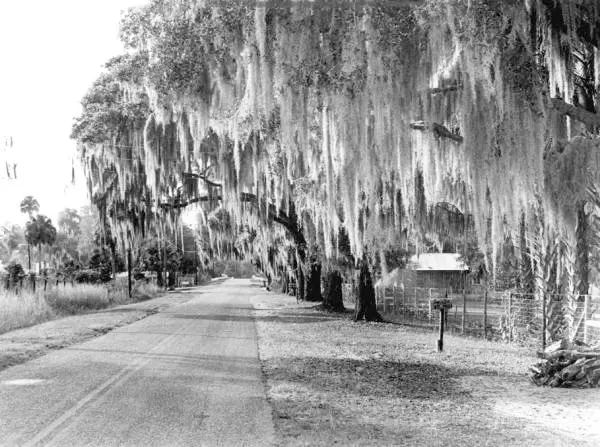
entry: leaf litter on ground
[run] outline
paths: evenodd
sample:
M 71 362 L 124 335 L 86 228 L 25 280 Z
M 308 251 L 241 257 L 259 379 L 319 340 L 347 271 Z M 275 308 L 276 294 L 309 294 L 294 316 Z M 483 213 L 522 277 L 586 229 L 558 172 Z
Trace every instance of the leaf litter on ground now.
M 536 354 L 521 347 L 473 338 L 446 335 L 444 352 L 438 353 L 436 347 L 437 334 L 431 331 L 384 323 L 354 323 L 351 314 L 330 314 L 316 310 L 313 303 L 297 303 L 293 297 L 264 293 L 254 297 L 260 354 L 280 445 L 466 445 L 485 444 L 502 445 L 557 444 L 598 445 L 600 434 L 594 414 L 600 393 L 571 396 L 547 396 L 548 390 L 538 389 L 527 382 L 526 371 Z M 563 407 L 551 414 L 538 411 L 549 399 Z

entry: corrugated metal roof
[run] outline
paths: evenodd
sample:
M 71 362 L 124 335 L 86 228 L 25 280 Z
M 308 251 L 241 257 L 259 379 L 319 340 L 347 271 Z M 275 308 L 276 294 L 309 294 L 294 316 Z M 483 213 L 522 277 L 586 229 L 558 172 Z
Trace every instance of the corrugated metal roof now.
M 465 271 L 469 268 L 460 260 L 461 255 L 457 253 L 423 253 L 419 255 L 413 255 L 410 259 L 408 263 L 407 269 L 421 271 Z

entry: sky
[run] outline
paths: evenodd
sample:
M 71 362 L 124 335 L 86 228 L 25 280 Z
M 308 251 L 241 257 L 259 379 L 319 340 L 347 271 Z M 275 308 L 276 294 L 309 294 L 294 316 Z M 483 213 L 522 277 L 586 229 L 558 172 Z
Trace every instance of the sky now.
M 73 120 L 81 111 L 80 100 L 103 69 L 103 64 L 110 58 L 124 51 L 118 37 L 118 28 L 121 12 L 131 6 L 143 4 L 145 0 L 0 0 L 0 225 L 9 222 L 23 224 L 27 218 L 19 212 L 19 204 L 26 195 L 33 195 L 40 204 L 40 212 L 50 217 L 55 223 L 59 212 L 65 208 L 77 208 L 89 204 L 85 182 L 76 154 L 75 142 L 69 138 Z M 5 164 L 6 160 L 17 163 L 17 179 L 7 178 Z M 13 148 L 4 150 L 4 137 L 13 137 Z M 75 184 L 71 183 L 72 163 L 76 166 Z

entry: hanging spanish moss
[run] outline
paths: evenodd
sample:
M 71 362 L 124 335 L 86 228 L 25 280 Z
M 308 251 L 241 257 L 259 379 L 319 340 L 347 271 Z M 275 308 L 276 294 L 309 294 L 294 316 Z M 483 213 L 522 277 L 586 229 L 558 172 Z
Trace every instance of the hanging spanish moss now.
M 250 225 L 270 247 L 281 234 L 273 231 L 272 217 L 294 213 L 309 246 L 318 245 L 328 259 L 335 256 L 340 227 L 346 231 L 355 260 L 410 238 L 462 239 L 469 227 L 476 233 L 482 252 L 496 256 L 508 233 L 515 240 L 533 241 L 533 237 L 521 238 L 522 221 L 527 233 L 559 237 L 575 248 L 577 204 L 588 200 L 590 187 L 599 184 L 597 92 L 599 80 L 598 7 L 597 1 L 517 0 L 428 0 L 416 7 L 413 2 L 332 5 L 249 6 L 248 2 L 152 1 L 147 6 L 131 10 L 122 21 L 122 38 L 133 54 L 108 65 L 108 73 L 97 85 L 109 90 L 105 102 L 87 96 L 83 106 L 101 103 L 119 113 L 118 120 L 100 129 L 81 118 L 75 136 L 80 142 L 92 194 L 103 195 L 113 210 L 112 220 L 125 222 L 121 234 L 135 235 L 149 218 L 170 221 L 189 202 L 224 208 L 236 226 Z M 130 217 L 146 215 L 132 226 Z M 224 244 L 211 235 L 217 248 Z

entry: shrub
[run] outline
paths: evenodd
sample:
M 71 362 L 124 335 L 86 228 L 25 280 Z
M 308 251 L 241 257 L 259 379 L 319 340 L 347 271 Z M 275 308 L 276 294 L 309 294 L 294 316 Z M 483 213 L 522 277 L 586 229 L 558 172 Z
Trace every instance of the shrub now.
M 24 270 L 21 264 L 14 261 L 11 261 L 6 268 L 10 278 L 10 281 L 14 283 L 20 279 L 25 275 Z
M 98 284 L 109 281 L 110 277 L 107 279 L 103 273 L 97 270 L 91 269 L 87 269 L 83 270 L 76 271 L 74 278 L 76 283 L 83 284 Z
M 160 294 L 161 290 L 157 285 L 145 281 L 141 282 L 136 282 L 133 289 L 133 296 L 136 301 L 141 301 L 153 298 Z

